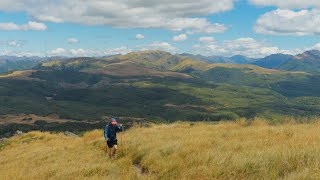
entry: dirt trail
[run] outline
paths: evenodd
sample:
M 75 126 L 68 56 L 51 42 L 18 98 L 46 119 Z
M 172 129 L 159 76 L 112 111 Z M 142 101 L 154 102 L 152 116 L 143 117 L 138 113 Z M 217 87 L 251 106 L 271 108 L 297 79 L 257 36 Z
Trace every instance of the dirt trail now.
M 143 170 L 140 164 L 133 164 L 133 166 L 137 173 L 138 177 L 140 177 L 144 175 Z

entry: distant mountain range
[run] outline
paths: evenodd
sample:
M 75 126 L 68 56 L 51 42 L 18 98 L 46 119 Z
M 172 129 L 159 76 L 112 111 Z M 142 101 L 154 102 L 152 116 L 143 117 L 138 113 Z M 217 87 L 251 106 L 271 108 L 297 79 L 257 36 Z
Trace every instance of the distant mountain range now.
M 53 60 L 60 59 L 65 59 L 65 57 L 60 57 L 56 56 L 52 57 L 42 57 L 34 56 L 30 57 L 22 56 L 24 57 L 10 56 L 0 56 L 0 73 L 4 73 L 12 71 L 20 70 L 24 70 L 31 69 L 36 66 L 40 63 Z
M 208 56 L 196 55 L 184 53 L 179 55 L 182 56 L 189 57 L 189 58 L 201 60 L 210 63 L 216 63 L 233 64 L 250 64 L 257 60 L 258 59 L 251 58 L 244 56 L 240 55 L 236 55 L 231 57 L 217 56 Z
M 253 64 L 258 66 L 272 69 L 276 69 L 282 64 L 292 59 L 295 56 L 283 54 L 275 54 L 262 58 L 254 62 L 253 63 Z
M 202 61 L 206 63 L 213 64 L 219 63 L 224 64 L 250 64 L 270 69 L 274 69 L 290 71 L 302 71 L 312 73 L 320 73 L 320 51 L 316 50 L 311 50 L 297 55 L 277 54 L 273 54 L 263 58 L 251 58 L 244 56 L 240 55 L 236 55 L 231 57 L 217 56 L 208 56 L 188 54 L 186 53 L 170 57 L 172 62 L 169 61 L 167 64 L 162 64 L 162 66 L 169 66 L 175 61 L 179 61 L 178 57 L 183 59 L 188 58 L 195 60 Z M 1 56 L 0 56 L 0 73 L 5 73 L 10 71 L 19 70 L 31 69 L 36 66 L 40 63 L 53 61 L 56 60 L 73 59 L 77 58 L 57 57 L 59 56 L 51 57 L 39 57 L 35 56 L 31 57 Z M 129 57 L 128 55 L 133 55 L 130 52 L 127 56 L 116 55 L 103 57 L 89 58 L 90 59 L 102 59 L 109 58 L 116 59 L 120 57 Z M 146 57 L 151 64 L 152 59 L 159 59 L 159 57 Z M 167 57 L 169 53 L 163 52 L 157 55 Z M 135 57 L 131 57 L 132 59 L 137 58 L 138 54 Z M 139 54 L 139 52 L 135 53 Z
M 307 51 L 301 54 L 295 55 L 296 56 L 285 54 L 273 54 L 269 56 L 262 58 L 256 59 L 238 55 L 230 57 L 216 56 L 206 56 L 186 54 L 181 54 L 181 56 L 186 56 L 195 59 L 201 60 L 210 63 L 238 64 L 251 64 L 266 68 L 272 69 L 276 69 L 290 71 L 302 71 L 312 73 L 320 73 L 320 51 L 316 50 L 310 50 L 312 51 Z
M 314 50 L 310 51 L 307 51 L 301 54 L 296 55 L 291 58 L 278 66 L 277 69 L 292 71 L 303 71 L 313 73 L 319 73 L 320 71 L 320 51 Z

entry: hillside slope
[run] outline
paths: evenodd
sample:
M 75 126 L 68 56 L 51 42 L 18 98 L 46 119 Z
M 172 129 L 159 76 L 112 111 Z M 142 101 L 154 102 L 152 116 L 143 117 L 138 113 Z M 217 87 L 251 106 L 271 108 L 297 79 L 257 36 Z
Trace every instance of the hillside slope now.
M 282 64 L 278 67 L 278 69 L 292 71 L 303 71 L 313 73 L 319 73 L 320 71 L 320 51 L 316 50 L 311 50 L 313 51 L 307 51 L 301 54 L 299 54 L 295 56 L 290 60 Z
M 170 77 L 191 78 L 188 75 L 169 71 L 170 68 L 176 65 L 185 60 L 185 58 L 173 55 L 169 53 L 164 51 L 152 50 L 147 51 L 133 52 L 125 55 L 121 55 L 105 58 L 72 58 L 65 60 L 58 60 L 46 63 L 41 64 L 38 68 L 40 70 L 64 70 L 78 71 L 87 73 L 126 77 L 131 76 L 145 76 Z
M 135 127 L 119 136 L 119 160 L 109 160 L 104 151 L 104 142 L 101 131 L 95 131 L 87 133 L 81 138 L 66 137 L 61 134 L 54 134 L 34 132 L 11 138 L 5 143 L 0 143 L 0 179 L 317 179 L 320 175 L 320 143 L 320 124 L 292 124 L 273 126 L 266 125 L 263 121 L 253 121 L 249 127 L 243 120 L 236 123 L 220 123 L 215 125 L 202 123 L 178 123 L 170 125 L 157 125 L 146 128 Z
M 287 62 L 291 60 L 294 56 L 290 55 L 282 54 L 274 54 L 269 56 L 268 56 L 264 58 L 258 60 L 251 64 L 253 64 L 262 67 L 267 68 L 271 68 L 273 69 L 278 67 L 282 64 Z
M 63 119 L 88 120 L 96 121 L 105 115 L 117 117 L 124 116 L 165 122 L 169 121 L 186 120 L 195 121 L 207 119 L 212 121 L 227 120 L 233 120 L 240 117 L 250 118 L 259 117 L 274 119 L 280 116 L 312 116 L 319 115 L 320 101 L 310 104 L 305 101 L 301 105 L 293 98 L 305 96 L 305 99 L 314 99 L 320 95 L 320 76 L 316 76 L 302 72 L 296 72 L 262 68 L 254 65 L 240 64 L 211 64 L 175 55 L 162 51 L 142 51 L 122 55 L 104 58 L 72 58 L 47 62 L 30 71 L 22 71 L 4 75 L 0 75 L 0 102 L 5 102 L 0 104 L 0 114 L 35 114 L 39 116 L 57 115 Z
M 249 64 L 255 61 L 255 59 L 250 58 L 240 55 L 236 55 L 231 57 L 217 56 L 208 56 L 196 55 L 185 53 L 181 54 L 180 55 L 180 56 L 187 57 L 197 60 L 203 61 L 204 62 L 213 63 L 217 63 L 234 64 Z

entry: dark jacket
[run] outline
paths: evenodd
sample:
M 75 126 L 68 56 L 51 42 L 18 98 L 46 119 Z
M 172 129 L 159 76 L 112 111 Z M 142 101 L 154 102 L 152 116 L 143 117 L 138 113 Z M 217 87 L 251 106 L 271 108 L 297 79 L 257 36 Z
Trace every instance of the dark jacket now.
M 110 123 L 107 125 L 106 126 L 104 131 L 104 135 L 105 139 L 109 138 L 109 140 L 114 141 L 112 140 L 117 140 L 116 134 L 117 132 L 121 132 L 122 131 L 122 127 L 117 124 L 114 126 Z

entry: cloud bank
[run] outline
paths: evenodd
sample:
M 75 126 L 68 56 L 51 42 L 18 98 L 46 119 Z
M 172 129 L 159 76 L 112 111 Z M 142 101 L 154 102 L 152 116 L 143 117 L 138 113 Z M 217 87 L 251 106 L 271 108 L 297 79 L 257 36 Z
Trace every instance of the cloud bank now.
M 210 22 L 205 18 L 195 18 L 195 16 L 203 16 L 228 11 L 233 9 L 234 3 L 235 0 L 221 0 L 213 2 L 212 0 L 200 0 L 196 1 L 192 0 L 164 0 L 160 1 L 156 0 L 119 0 L 115 1 L 111 0 L 61 0 L 57 1 L 47 0 L 34 0 L 30 1 L 20 0 L 0 0 L 0 10 L 12 12 L 25 12 L 30 16 L 38 21 L 59 23 L 66 22 L 76 23 L 88 25 L 104 25 L 123 28 L 162 28 L 177 31 L 187 30 L 191 33 L 218 33 L 223 32 L 228 28 L 224 25 Z
M 33 21 L 30 21 L 26 24 L 18 25 L 18 24 L 11 22 L 4 23 L 0 23 L 0 30 L 11 31 L 16 31 L 21 30 L 26 31 L 30 30 L 37 31 L 43 31 L 47 30 L 47 26 L 45 24 Z
M 315 9 L 311 10 L 302 10 L 298 11 L 290 10 L 284 10 L 278 9 L 267 13 L 259 17 L 254 28 L 255 32 L 263 34 L 282 35 L 295 35 L 299 36 L 306 35 L 320 35 L 320 10 Z

